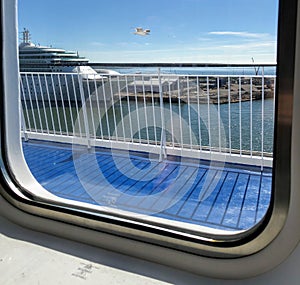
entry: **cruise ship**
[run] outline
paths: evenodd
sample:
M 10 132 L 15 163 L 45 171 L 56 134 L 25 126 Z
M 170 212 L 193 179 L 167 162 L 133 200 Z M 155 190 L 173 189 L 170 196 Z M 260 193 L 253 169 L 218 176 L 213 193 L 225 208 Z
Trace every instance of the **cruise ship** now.
M 21 74 L 21 86 L 25 99 L 29 100 L 29 98 L 41 99 L 41 96 L 48 96 L 50 100 L 70 100 L 72 101 L 82 99 L 80 92 L 80 85 L 82 85 L 81 93 L 84 93 L 84 99 L 94 93 L 96 89 L 104 83 L 107 75 L 117 75 L 118 73 L 112 70 L 106 69 L 101 70 L 101 74 L 97 73 L 93 68 L 88 65 L 89 60 L 85 57 L 79 56 L 78 52 L 68 51 L 64 49 L 47 46 L 37 45 L 31 42 L 31 36 L 28 29 L 24 29 L 22 33 L 22 41 L 19 46 L 19 67 Z M 68 98 L 62 97 L 62 94 L 68 94 Z M 48 86 L 46 91 L 45 86 Z

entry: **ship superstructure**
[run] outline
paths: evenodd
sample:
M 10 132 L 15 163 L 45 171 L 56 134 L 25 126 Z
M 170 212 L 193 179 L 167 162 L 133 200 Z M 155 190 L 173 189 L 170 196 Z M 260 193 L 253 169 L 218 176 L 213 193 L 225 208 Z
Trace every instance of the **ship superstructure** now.
M 79 68 L 80 72 L 84 71 L 84 72 L 94 74 L 97 72 L 87 65 L 89 61 L 86 57 L 79 56 L 78 52 L 68 51 L 63 49 L 33 44 L 31 41 L 30 36 L 29 30 L 25 29 L 22 33 L 22 42 L 19 46 L 19 63 L 21 72 L 77 72 L 77 67 L 85 66 L 83 68 Z

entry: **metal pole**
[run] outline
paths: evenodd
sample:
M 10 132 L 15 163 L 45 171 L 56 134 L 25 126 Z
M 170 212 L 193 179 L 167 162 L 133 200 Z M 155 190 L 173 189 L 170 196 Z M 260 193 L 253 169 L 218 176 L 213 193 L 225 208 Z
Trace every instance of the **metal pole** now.
M 23 127 L 24 139 L 27 143 L 28 139 L 28 135 L 27 131 L 26 126 L 24 115 L 22 107 L 22 105 L 20 106 L 21 120 L 21 130 Z
M 264 67 L 262 67 L 262 115 L 261 130 L 262 134 L 260 135 L 262 136 L 261 141 L 261 171 L 263 171 L 264 152 L 264 102 L 265 98 L 264 89 L 264 81 L 265 83 L 264 76 Z
M 161 131 L 161 142 L 160 149 L 159 162 L 162 162 L 163 160 L 163 159 L 167 158 L 166 146 L 166 142 L 165 125 L 164 111 L 163 108 L 164 108 L 163 103 L 163 95 L 161 77 L 161 71 L 159 66 L 158 71 L 158 77 L 159 89 L 160 101 L 161 119 L 162 130 Z
M 86 104 L 84 96 L 84 92 L 82 80 L 82 76 L 80 74 L 79 68 L 77 68 L 78 81 L 79 85 L 80 96 L 82 104 L 82 108 L 84 123 L 86 135 L 87 143 L 88 150 L 89 149 L 91 148 L 90 136 L 88 118 L 87 113 Z

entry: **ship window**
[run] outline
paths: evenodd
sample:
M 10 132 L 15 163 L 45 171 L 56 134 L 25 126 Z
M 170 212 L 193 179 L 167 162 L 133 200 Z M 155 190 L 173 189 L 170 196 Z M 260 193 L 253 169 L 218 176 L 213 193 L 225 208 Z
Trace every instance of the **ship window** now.
M 293 0 L 285 1 L 275 1 L 257 2 L 259 9 L 251 2 L 230 1 L 217 5 L 219 1 L 210 1 L 204 5 L 202 1 L 175 0 L 173 4 L 162 1 L 160 8 L 133 10 L 127 8 L 128 14 L 122 9 L 114 10 L 115 2 L 101 2 L 101 9 L 120 21 L 119 36 L 101 35 L 101 43 L 88 45 L 88 38 L 80 43 L 72 38 L 72 31 L 67 30 L 59 34 L 46 33 L 45 42 L 61 41 L 87 52 L 87 56 L 97 56 L 90 64 L 95 69 L 90 69 L 87 64 L 72 72 L 62 73 L 63 69 L 50 66 L 50 74 L 38 69 L 18 72 L 15 50 L 8 51 L 16 70 L 9 74 L 11 94 L 5 94 L 8 103 L 5 107 L 6 123 L 20 128 L 6 128 L 7 161 L 22 195 L 36 206 L 51 210 L 50 217 L 59 221 L 62 213 L 64 220 L 69 222 L 69 212 L 80 221 L 86 218 L 85 227 L 99 229 L 116 235 L 196 254 L 223 258 L 252 254 L 266 246 L 262 242 L 256 247 L 247 245 L 266 228 L 274 226 L 279 231 L 282 225 L 271 219 L 275 215 L 282 192 L 276 185 L 284 181 L 276 171 L 286 165 L 280 154 L 279 136 L 285 131 L 281 127 L 282 112 L 286 110 L 284 88 L 289 88 L 280 71 L 292 76 L 294 44 L 285 39 L 284 32 L 277 33 L 278 11 L 283 14 L 295 4 Z M 57 12 L 56 7 L 43 3 L 31 6 L 20 0 L 18 14 L 20 27 L 32 26 L 33 39 L 45 34 L 35 22 Z M 144 21 L 144 27 L 131 30 L 128 20 Z M 65 14 L 56 13 L 56 21 L 65 20 Z M 287 27 L 282 16 L 280 24 L 285 32 Z M 87 30 L 79 24 L 78 29 L 84 34 Z M 125 2 L 120 0 L 118 4 L 125 9 Z M 289 202 L 286 196 L 280 203 Z M 103 21 L 100 16 L 93 21 Z M 8 114 L 17 114 L 11 119 Z M 71 223 L 78 223 L 74 218 Z
M 164 225 L 170 222 L 196 232 L 204 229 L 225 230 L 229 233 L 248 230 L 260 223 L 265 217 L 269 209 L 272 192 L 272 172 L 276 77 L 277 2 L 273 1 L 267 20 L 263 9 L 255 10 L 250 3 L 249 7 L 260 21 L 267 21 L 266 31 L 255 32 L 251 15 L 248 20 L 248 32 L 234 30 L 238 17 L 228 20 L 235 14 L 228 9 L 222 17 L 233 30 L 222 31 L 222 25 L 216 27 L 207 23 L 198 33 L 198 37 L 207 37 L 206 46 L 201 40 L 193 42 L 193 34 L 186 40 L 190 42 L 189 53 L 173 49 L 171 43 L 160 43 L 168 46 L 176 63 L 172 68 L 148 65 L 154 70 L 150 74 L 139 65 L 131 67 L 132 76 L 120 71 L 117 77 L 112 76 L 96 79 L 85 79 L 85 75 L 80 79 L 75 72 L 67 75 L 59 74 L 64 69 L 56 68 L 47 83 L 49 88 L 41 88 L 41 82 L 45 80 L 45 74 L 21 74 L 21 85 L 30 84 L 31 94 L 22 94 L 24 125 L 28 140 L 22 142 L 25 158 L 34 177 L 51 194 L 67 201 L 108 208 L 114 213 L 120 211 L 127 215 L 147 215 L 150 220 L 159 221 Z M 204 66 L 191 67 L 197 62 L 192 48 L 201 50 L 213 62 L 218 56 L 218 49 L 229 40 L 233 42 L 219 60 L 233 65 L 229 68 L 214 66 L 207 71 Z M 190 13 L 204 8 L 200 2 L 187 4 L 182 0 L 177 0 L 177 6 L 182 6 L 182 10 L 173 10 L 172 21 L 177 22 L 176 13 Z M 133 40 L 155 41 L 155 22 L 153 35 L 148 35 L 145 29 L 137 29 L 127 36 Z M 30 16 L 32 12 L 20 2 L 19 16 L 21 20 Z M 179 63 L 186 57 L 191 59 L 189 69 L 181 68 Z M 122 63 L 122 50 L 116 51 L 112 49 L 111 53 Z M 151 60 L 157 62 L 162 61 L 165 55 L 158 53 Z M 186 23 L 197 27 L 202 22 L 201 18 Z M 245 51 L 238 54 L 231 52 L 241 45 Z M 269 65 L 255 65 L 256 61 L 272 61 Z M 213 12 L 209 6 L 206 13 L 222 13 L 216 6 Z M 177 24 L 177 33 L 183 37 L 188 37 Z M 55 156 L 49 156 L 48 147 L 55 150 Z M 156 13 L 171 13 L 166 7 Z M 215 53 L 208 53 L 209 45 L 214 46 Z M 244 4 L 239 4 L 235 9 L 245 10 Z M 169 38 L 169 42 L 179 43 L 177 39 Z M 157 30 L 158 36 L 163 36 L 163 31 Z M 126 22 L 127 16 L 119 20 Z M 243 63 L 254 63 L 249 67 Z M 46 13 L 41 10 L 39 17 Z M 34 159 L 37 152 L 39 160 Z M 42 162 L 43 171 L 39 166 Z M 139 75 L 133 75 L 139 70 Z

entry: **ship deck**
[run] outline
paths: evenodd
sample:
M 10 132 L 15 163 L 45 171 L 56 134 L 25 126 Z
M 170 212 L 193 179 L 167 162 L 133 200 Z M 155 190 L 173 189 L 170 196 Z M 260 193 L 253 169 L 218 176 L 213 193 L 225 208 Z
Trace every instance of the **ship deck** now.
M 76 151 L 73 147 L 67 144 L 31 140 L 23 143 L 23 148 L 26 161 L 32 173 L 38 182 L 47 190 L 57 196 L 71 200 L 89 203 L 95 205 L 104 205 L 136 213 L 148 214 L 156 217 L 219 229 L 232 230 L 242 230 L 250 228 L 262 219 L 266 212 L 270 202 L 272 178 L 272 169 L 257 167 L 226 163 L 221 165 L 212 162 L 193 159 L 187 160 L 170 156 L 162 162 L 152 158 L 148 154 L 135 152 L 116 152 L 109 149 L 98 147 L 89 152 Z M 95 171 L 91 165 L 94 160 L 99 170 Z

